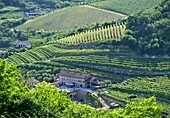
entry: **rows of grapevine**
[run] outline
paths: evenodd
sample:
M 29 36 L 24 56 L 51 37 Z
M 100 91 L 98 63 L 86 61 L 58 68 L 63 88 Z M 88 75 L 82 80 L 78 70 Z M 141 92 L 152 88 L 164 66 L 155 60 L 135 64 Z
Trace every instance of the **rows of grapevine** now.
M 49 31 L 57 31 L 74 29 L 76 27 L 80 27 L 84 26 L 88 24 L 99 23 L 115 21 L 122 18 L 126 17 L 126 15 L 120 14 L 113 12 L 105 10 L 90 6 L 86 5 L 78 5 L 80 6 L 69 7 L 61 9 L 56 10 L 51 12 L 44 15 L 31 20 L 29 20 L 25 23 L 17 27 L 17 29 L 24 30 L 28 29 L 27 28 L 39 30 L 44 29 L 42 30 Z
M 64 56 L 68 50 L 64 49 L 60 49 L 53 46 L 51 46 L 47 48 L 42 48 L 37 51 L 28 51 L 24 53 L 16 55 L 11 56 L 8 60 L 9 61 L 18 64 L 19 69 L 22 70 L 23 74 L 26 78 L 33 78 L 37 79 L 41 81 L 45 80 L 46 81 L 52 81 L 56 79 L 57 75 L 60 71 L 61 70 L 67 70 L 83 72 L 91 73 L 95 75 L 104 79 L 109 79 L 113 81 L 114 82 L 118 82 L 122 81 L 122 76 L 121 78 L 118 74 L 117 76 L 116 73 L 120 73 L 123 75 L 130 75 L 129 69 L 130 70 L 139 70 L 139 72 L 141 72 L 145 71 L 149 73 L 154 73 L 158 72 L 162 73 L 166 72 L 166 73 L 170 72 L 170 64 L 169 59 L 150 59 L 130 58 L 112 57 L 104 56 L 90 55 L 92 51 L 98 51 L 96 50 L 83 50 L 85 51 L 89 51 L 89 57 L 88 55 L 84 56 L 77 56 L 73 54 L 75 53 L 79 54 L 78 55 L 82 53 L 82 55 L 86 53 L 75 50 L 70 50 L 69 52 L 72 56 L 68 55 Z M 103 50 L 103 54 L 104 53 L 107 54 L 107 50 Z M 132 74 L 137 76 L 137 73 Z M 57 57 L 55 58 L 50 58 L 52 57 Z M 102 53 L 102 50 L 97 50 L 101 51 Z M 138 74 L 142 75 L 141 73 Z M 145 73 L 148 75 L 150 74 Z M 44 52 L 43 54 L 41 53 Z
M 123 1 L 117 0 L 103 0 L 105 1 L 97 2 L 90 4 L 91 5 L 96 7 L 105 9 L 113 11 L 116 11 L 120 13 L 129 14 L 127 15 L 133 14 L 141 10 L 147 9 L 159 4 L 162 0 L 148 0 L 150 1 L 142 0 L 121 0 Z
M 66 62 L 89 65 L 108 67 L 117 68 L 124 68 L 133 70 L 150 71 L 155 72 L 153 71 L 166 72 L 170 72 L 170 63 L 169 59 L 161 59 L 145 58 L 126 58 L 116 57 L 100 56 L 94 55 L 96 56 L 90 55 L 92 56 L 79 56 L 61 57 L 54 59 L 57 60 L 61 62 Z
M 121 23 L 119 23 L 119 24 L 102 27 L 92 30 L 91 30 L 77 34 L 75 34 L 75 35 L 64 38 L 57 41 L 58 43 L 66 45 L 76 45 L 89 43 L 94 42 L 106 40 L 113 39 L 117 41 L 120 41 L 121 37 L 124 36 L 124 32 L 126 27 L 125 24 Z
M 116 89 L 120 91 L 125 92 L 125 91 L 130 93 L 132 92 L 136 94 L 143 93 L 141 94 L 149 95 L 153 95 L 159 98 L 163 98 L 169 100 L 170 100 L 170 80 L 166 76 L 164 77 L 146 78 L 139 78 L 139 77 L 135 79 L 129 80 L 128 82 L 124 82 L 124 84 L 114 86 L 113 89 L 116 90 Z
M 25 78 L 29 78 L 36 79 L 40 81 L 42 81 L 53 82 L 57 77 L 60 70 L 67 70 L 79 72 L 90 73 L 100 78 L 106 79 L 113 80 L 117 82 L 121 82 L 124 80 L 120 76 L 113 73 L 108 72 L 104 71 L 97 70 L 95 69 L 91 69 L 87 68 L 79 67 L 72 66 L 68 64 L 60 63 L 54 60 L 50 60 L 50 61 L 43 62 L 41 61 L 29 64 L 22 64 L 18 65 L 18 67 L 21 71 L 22 69 L 22 74 Z
M 47 60 L 53 57 L 61 56 L 74 55 L 80 55 L 93 54 L 104 53 L 108 53 L 111 51 L 108 49 L 81 49 L 83 50 L 70 49 L 72 50 L 59 48 L 58 47 L 50 45 L 46 45 L 48 46 L 44 46 L 30 50 L 28 50 L 28 51 L 13 55 L 9 57 L 8 58 L 7 60 L 8 62 L 12 62 L 18 64 L 34 62 L 43 60 Z
M 111 90 L 107 90 L 108 93 L 106 94 L 107 93 L 101 90 L 99 91 L 101 91 L 100 94 L 101 94 L 103 98 L 107 99 L 109 103 L 115 103 L 115 102 L 121 106 L 124 106 L 128 103 L 136 101 L 138 102 L 145 98 L 146 97 L 138 96 L 137 97 L 137 98 L 130 99 L 129 96 L 133 96 L 131 95 L 135 96 L 135 93 L 129 94 L 131 93 L 126 93 L 121 91 Z M 159 106 L 163 109 L 164 113 L 167 113 L 165 114 L 170 115 L 169 112 L 170 114 L 170 104 L 166 102 L 162 101 L 160 101 L 158 100 L 157 102 Z
M 160 75 L 159 77 L 149 78 L 138 78 L 132 79 L 126 82 L 124 82 L 120 84 L 113 84 L 111 88 L 107 90 L 107 95 L 105 91 L 101 90 L 100 89 L 100 94 L 102 94 L 102 96 L 112 101 L 112 100 L 120 104 L 125 104 L 134 101 L 140 101 L 145 97 L 152 96 L 156 96 L 158 101 L 158 105 L 162 107 L 164 112 L 169 113 L 170 113 L 170 105 L 167 101 L 170 97 L 170 90 L 169 85 L 170 87 L 170 81 L 167 76 L 161 77 Z M 132 95 L 136 95 L 138 97 L 136 98 L 131 99 L 128 97 Z

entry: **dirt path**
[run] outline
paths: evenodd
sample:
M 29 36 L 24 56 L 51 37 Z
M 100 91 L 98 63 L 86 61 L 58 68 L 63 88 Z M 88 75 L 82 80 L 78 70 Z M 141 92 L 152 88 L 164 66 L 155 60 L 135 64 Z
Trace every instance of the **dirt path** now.
M 92 5 L 83 5 L 80 7 L 87 7 L 99 10 L 103 11 L 114 14 L 124 17 L 127 17 L 127 15 L 125 15 L 125 14 L 113 11 L 104 9 L 104 8 L 97 7 Z
M 110 107 L 111 106 L 107 105 L 106 101 L 99 96 L 98 94 L 99 93 L 95 91 L 91 93 L 96 96 L 97 98 L 98 96 L 98 98 L 102 104 L 102 108 L 99 109 L 109 109 Z

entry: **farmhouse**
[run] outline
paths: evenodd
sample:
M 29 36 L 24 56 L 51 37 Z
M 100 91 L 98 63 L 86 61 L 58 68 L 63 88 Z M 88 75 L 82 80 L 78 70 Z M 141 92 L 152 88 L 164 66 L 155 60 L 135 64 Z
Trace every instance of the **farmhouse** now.
M 29 18 L 34 17 L 40 15 L 46 14 L 48 11 L 36 9 L 33 11 L 29 12 L 25 12 L 23 16 L 25 18 Z
M 90 74 L 86 74 L 75 72 L 61 71 L 59 74 L 59 79 L 58 83 L 61 85 L 64 85 L 72 87 L 78 87 L 87 88 L 91 88 L 92 84 L 99 84 L 99 80 L 97 78 Z
M 27 41 L 20 41 L 15 44 L 15 48 L 31 48 L 31 43 Z

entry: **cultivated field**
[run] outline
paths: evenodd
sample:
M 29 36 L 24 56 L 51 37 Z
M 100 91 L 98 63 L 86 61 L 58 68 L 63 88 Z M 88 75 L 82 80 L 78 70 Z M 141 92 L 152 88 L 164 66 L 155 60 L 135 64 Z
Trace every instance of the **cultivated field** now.
M 79 67 L 73 66 L 69 64 L 66 64 L 60 61 L 61 58 L 56 58 L 59 57 L 63 57 L 63 59 L 66 59 L 68 56 L 80 56 L 87 55 L 85 56 L 92 55 L 97 55 L 102 54 L 107 55 L 120 52 L 121 53 L 126 53 L 130 51 L 127 49 L 102 49 L 77 49 L 64 49 L 56 47 L 56 46 L 49 45 L 47 46 L 40 46 L 42 47 L 32 49 L 25 52 L 13 55 L 8 58 L 7 61 L 13 63 L 17 64 L 19 69 L 22 70 L 22 75 L 26 77 L 33 78 L 35 78 L 41 81 L 43 80 L 46 81 L 53 81 L 56 77 L 56 73 L 57 75 L 60 71 L 61 70 L 67 70 L 83 72 L 87 73 L 91 73 L 99 77 L 107 79 L 113 79 L 119 81 L 123 80 L 117 75 L 113 73 L 101 70 L 93 69 L 94 68 Z
M 112 11 L 116 11 L 122 13 L 127 14 L 129 15 L 134 13 L 140 10 L 147 9 L 152 7 L 160 3 L 163 0 L 105 0 L 107 1 L 103 1 L 90 4 L 93 6 L 95 6 L 101 8 L 107 9 Z
M 107 90 L 101 90 L 100 94 L 102 94 L 102 96 L 110 102 L 114 101 L 115 102 L 122 105 L 128 103 L 135 101 L 141 101 L 143 98 L 151 96 L 156 96 L 157 100 L 159 106 L 161 106 L 164 112 L 170 115 L 170 105 L 168 102 L 170 99 L 170 90 L 169 85 L 170 87 L 170 81 L 167 76 L 157 76 L 159 77 L 148 78 L 150 77 L 143 78 L 141 77 L 132 79 L 126 82 L 119 84 L 112 85 L 112 87 L 106 91 Z M 136 98 L 130 98 L 130 96 L 136 96 Z
M 115 24 L 117 25 L 112 25 L 105 27 L 98 28 L 93 30 L 84 32 L 68 37 L 58 40 L 57 41 L 58 43 L 66 45 L 76 45 L 89 43 L 101 41 L 106 40 L 115 39 L 116 41 L 120 41 L 120 38 L 124 36 L 124 31 L 126 27 L 124 24 Z
M 64 30 L 73 29 L 74 27 L 78 27 L 83 26 L 87 24 L 97 23 L 101 23 L 105 22 L 114 21 L 124 17 L 126 17 L 126 16 L 121 14 L 105 10 L 89 6 L 86 5 L 80 6 L 65 8 L 43 16 L 36 18 L 38 19 L 30 20 L 24 24 L 18 27 L 18 29 L 25 29 L 29 28 L 34 29 L 43 29 L 47 31 L 56 30 Z

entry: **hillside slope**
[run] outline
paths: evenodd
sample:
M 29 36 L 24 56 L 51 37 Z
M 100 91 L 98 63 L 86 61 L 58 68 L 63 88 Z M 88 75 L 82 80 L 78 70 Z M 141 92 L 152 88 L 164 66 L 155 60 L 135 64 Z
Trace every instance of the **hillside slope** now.
M 128 18 L 127 33 L 126 32 L 127 35 L 124 40 L 125 41 L 135 50 L 142 54 L 159 55 L 170 55 L 170 45 L 169 40 L 170 42 L 170 35 L 169 37 L 170 31 L 170 0 L 165 0 L 160 5 L 154 8 L 141 12 L 138 13 Z M 131 42 L 133 43 L 128 43 Z
M 52 30 L 64 30 L 71 29 L 78 26 L 82 26 L 88 24 L 95 23 L 99 22 L 100 23 L 104 22 L 117 20 L 120 18 L 122 18 L 126 16 L 124 15 L 113 12 L 108 11 L 106 10 L 100 9 L 93 7 L 85 5 L 81 6 L 71 7 L 55 11 L 55 12 L 48 15 L 46 15 L 32 21 L 29 21 L 25 24 L 18 27 L 20 29 L 28 29 L 26 28 L 37 29 Z
M 103 1 L 90 4 L 93 6 L 95 6 L 101 8 L 107 9 L 112 11 L 116 11 L 122 13 L 127 14 L 129 15 L 134 13 L 138 11 L 139 10 L 147 9 L 152 7 L 160 3 L 163 0 L 105 0 L 107 1 Z

